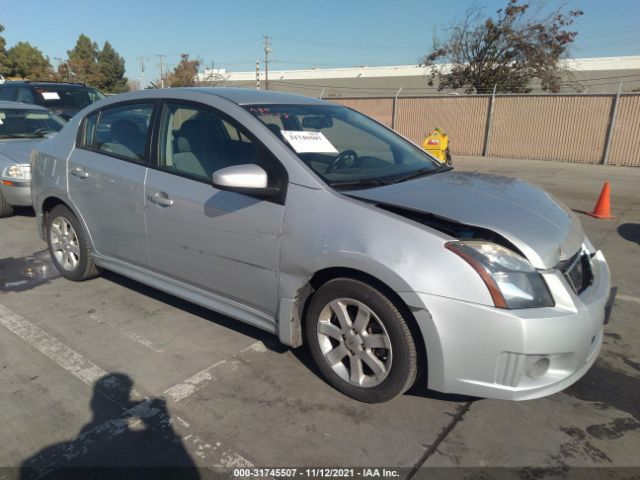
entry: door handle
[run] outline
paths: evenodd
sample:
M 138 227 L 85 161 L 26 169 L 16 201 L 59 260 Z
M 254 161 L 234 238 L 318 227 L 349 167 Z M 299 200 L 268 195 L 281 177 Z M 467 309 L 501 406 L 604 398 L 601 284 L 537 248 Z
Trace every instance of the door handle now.
M 82 179 L 86 179 L 89 175 L 89 173 L 85 171 L 82 167 L 75 167 L 70 170 L 70 173 L 78 178 Z
M 170 207 L 174 205 L 174 200 L 170 198 L 165 192 L 156 192 L 156 193 L 148 195 L 148 199 L 152 202 L 160 206 L 165 207 Z

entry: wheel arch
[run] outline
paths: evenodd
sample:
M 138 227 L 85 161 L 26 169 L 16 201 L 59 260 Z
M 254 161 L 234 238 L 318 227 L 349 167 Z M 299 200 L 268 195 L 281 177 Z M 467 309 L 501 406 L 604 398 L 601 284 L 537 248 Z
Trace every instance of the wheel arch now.
M 42 239 L 46 241 L 46 226 L 49 214 L 57 205 L 62 205 L 68 208 L 76 217 L 80 223 L 86 235 L 91 251 L 95 251 L 93 245 L 91 234 L 87 228 L 86 224 L 82 216 L 75 207 L 72 202 L 63 199 L 55 195 L 48 195 L 42 202 L 40 206 L 41 217 L 39 220 L 39 228 L 42 233 L 41 235 Z
M 288 306 L 288 314 L 282 304 L 289 299 L 282 299 L 279 314 L 279 337 L 282 342 L 293 347 L 297 347 L 303 344 L 303 332 L 305 317 L 309 302 L 314 292 L 327 282 L 339 278 L 347 278 L 360 281 L 374 287 L 387 297 L 402 314 L 406 320 L 416 344 L 419 366 L 426 369 L 428 361 L 428 351 L 417 320 L 414 315 L 412 309 L 393 288 L 376 276 L 356 268 L 340 266 L 342 267 L 327 267 L 316 271 L 299 287 L 293 300 Z

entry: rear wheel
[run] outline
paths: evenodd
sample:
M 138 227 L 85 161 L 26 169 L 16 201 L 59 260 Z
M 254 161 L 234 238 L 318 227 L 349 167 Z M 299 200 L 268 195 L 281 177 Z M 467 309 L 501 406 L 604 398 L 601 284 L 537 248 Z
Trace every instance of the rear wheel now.
M 343 278 L 329 281 L 314 294 L 309 305 L 305 319 L 306 338 L 311 354 L 323 375 L 330 384 L 343 393 L 358 400 L 369 403 L 385 402 L 407 390 L 414 383 L 417 373 L 417 355 L 415 341 L 404 317 L 392 302 L 378 290 L 358 280 Z
M 47 218 L 47 241 L 50 254 L 53 261 L 62 276 L 73 281 L 83 281 L 97 276 L 100 272 L 90 256 L 89 245 L 85 234 L 76 216 L 65 205 L 57 205 L 49 214 Z
M 13 206 L 10 204 L 8 202 L 1 192 L 0 193 L 0 218 L 3 218 L 8 217 L 14 215 L 15 211 Z

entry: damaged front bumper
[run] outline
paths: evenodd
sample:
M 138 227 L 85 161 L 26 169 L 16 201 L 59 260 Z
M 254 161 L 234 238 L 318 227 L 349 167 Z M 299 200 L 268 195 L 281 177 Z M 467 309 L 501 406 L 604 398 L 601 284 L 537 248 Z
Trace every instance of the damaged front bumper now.
M 508 310 L 424 293 L 400 294 L 413 309 L 425 340 L 428 358 L 428 387 L 437 391 L 500 399 L 523 400 L 541 397 L 561 391 L 582 377 L 596 360 L 603 341 L 603 326 L 607 317 L 605 311 L 611 296 L 610 272 L 603 254 L 599 252 L 592 256 L 593 279 L 592 284 L 578 295 L 559 271 L 553 270 L 543 274 L 556 302 L 554 307 Z

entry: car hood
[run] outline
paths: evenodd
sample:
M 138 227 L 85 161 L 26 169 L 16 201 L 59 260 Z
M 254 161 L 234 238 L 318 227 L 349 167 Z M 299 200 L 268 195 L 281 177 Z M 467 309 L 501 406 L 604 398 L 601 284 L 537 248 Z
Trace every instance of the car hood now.
M 37 143 L 38 143 L 47 138 L 39 138 L 35 139 L 14 139 L 0 140 L 0 157 L 5 160 L 11 161 L 18 164 L 29 164 L 31 151 Z
M 552 268 L 560 261 L 571 257 L 581 246 L 584 241 L 584 233 L 579 221 L 573 212 L 546 192 L 519 179 L 474 172 L 455 172 L 449 171 L 395 184 L 348 192 L 349 196 L 381 204 L 434 215 L 455 222 L 491 230 L 507 239 L 521 251 L 537 269 Z

